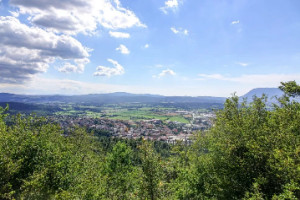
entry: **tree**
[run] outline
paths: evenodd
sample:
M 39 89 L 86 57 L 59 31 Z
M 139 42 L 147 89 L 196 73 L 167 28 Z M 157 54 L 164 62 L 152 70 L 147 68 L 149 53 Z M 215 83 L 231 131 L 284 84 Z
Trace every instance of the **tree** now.
M 299 96 L 300 94 L 300 86 L 294 81 L 291 81 L 287 82 L 281 82 L 281 86 L 278 87 L 287 95 L 292 97 Z
M 65 136 L 59 126 L 49 123 L 45 118 L 38 118 L 31 116 L 23 118 L 19 115 L 15 116 L 11 126 L 7 126 L 5 122 L 5 115 L 0 113 L 0 199 L 7 199 L 93 199 L 101 197 L 103 190 L 101 189 L 102 177 L 98 174 L 100 167 L 99 156 L 95 156 L 93 142 L 83 129 L 74 129 L 71 135 Z
M 157 154 L 154 149 L 153 144 L 148 141 L 143 140 L 143 144 L 139 146 L 141 162 L 141 166 L 142 170 L 141 176 L 142 178 L 140 186 L 140 195 L 139 195 L 141 199 L 147 199 L 154 200 L 159 199 L 160 195 L 160 188 L 162 183 L 161 180 L 161 169 L 160 160 Z
M 199 133 L 197 139 L 189 153 L 190 162 L 189 173 L 185 180 L 187 181 L 186 189 L 187 193 L 180 193 L 177 198 L 186 199 L 262 199 L 277 199 L 281 196 L 289 196 L 295 199 L 300 198 L 299 186 L 300 184 L 300 170 L 299 166 L 300 160 L 300 104 L 296 102 L 290 102 L 287 100 L 280 106 L 274 105 L 271 111 L 266 108 L 266 97 L 259 98 L 255 97 L 252 103 L 248 106 L 245 102 L 240 105 L 238 97 L 234 96 L 231 98 L 227 99 L 223 110 L 218 111 L 214 126 L 206 133 Z
M 134 183 L 137 177 L 135 176 L 136 172 L 132 164 L 133 157 L 133 153 L 130 147 L 129 147 L 123 142 L 119 142 L 114 145 L 112 152 L 107 154 L 106 161 L 106 167 L 104 172 L 107 176 L 107 189 L 106 187 L 107 192 L 106 197 L 109 199 L 134 199 L 134 194 L 135 187 Z

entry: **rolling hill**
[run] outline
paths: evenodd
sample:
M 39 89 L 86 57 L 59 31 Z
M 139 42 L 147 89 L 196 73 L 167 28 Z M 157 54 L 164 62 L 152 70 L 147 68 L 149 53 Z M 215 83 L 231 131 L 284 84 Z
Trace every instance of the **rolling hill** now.
M 198 97 L 182 96 L 167 96 L 144 94 L 137 94 L 123 93 L 119 92 L 117 93 L 98 94 L 78 95 L 67 96 L 65 95 L 22 95 L 6 93 L 0 93 L 0 102 L 11 102 L 34 103 L 92 103 L 105 104 L 110 103 L 108 104 L 117 103 L 136 103 L 134 102 L 143 103 L 159 103 L 163 102 L 174 103 L 224 103 L 226 98 L 222 97 L 218 97 L 202 96 Z

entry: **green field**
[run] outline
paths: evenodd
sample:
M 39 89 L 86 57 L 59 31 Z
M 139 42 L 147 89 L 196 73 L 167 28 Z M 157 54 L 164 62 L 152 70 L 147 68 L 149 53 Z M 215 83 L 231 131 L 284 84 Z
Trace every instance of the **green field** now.
M 145 120 L 158 119 L 164 121 L 176 121 L 182 123 L 189 123 L 189 119 L 188 119 L 183 116 L 179 114 L 168 115 L 168 113 L 173 112 L 177 109 L 174 108 L 162 107 L 161 106 L 157 107 L 152 107 L 145 105 L 137 105 L 125 104 L 98 106 L 90 106 L 74 105 L 70 104 L 68 105 L 64 105 L 61 107 L 63 111 L 59 111 L 55 113 L 55 115 L 78 116 L 85 116 L 97 118 L 119 119 L 120 120 L 131 120 L 136 121 Z
M 168 116 L 163 113 L 160 114 L 156 112 L 155 113 L 150 111 L 150 109 L 147 109 L 143 108 L 143 109 L 127 111 L 116 112 L 112 112 L 106 115 L 108 119 L 109 118 L 111 119 L 130 120 L 140 120 L 159 119 L 165 121 L 165 120 L 176 121 L 183 123 L 189 123 L 189 121 L 187 119 L 180 115 L 174 116 Z

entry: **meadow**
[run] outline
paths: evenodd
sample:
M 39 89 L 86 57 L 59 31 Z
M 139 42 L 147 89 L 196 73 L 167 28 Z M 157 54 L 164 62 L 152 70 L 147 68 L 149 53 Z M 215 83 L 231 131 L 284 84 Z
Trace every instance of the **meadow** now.
M 164 121 L 176 121 L 182 123 L 189 123 L 191 119 L 191 115 L 190 117 L 185 116 L 181 113 L 177 113 L 176 111 L 184 111 L 179 108 L 169 107 L 157 106 L 142 104 L 114 104 L 94 106 L 86 105 L 82 105 L 68 104 L 66 105 L 62 105 L 59 107 L 63 110 L 53 113 L 56 115 L 81 116 L 87 116 L 97 118 L 103 118 L 125 120 L 131 120 L 136 121 L 145 120 L 158 119 Z M 206 111 L 203 108 L 202 111 Z

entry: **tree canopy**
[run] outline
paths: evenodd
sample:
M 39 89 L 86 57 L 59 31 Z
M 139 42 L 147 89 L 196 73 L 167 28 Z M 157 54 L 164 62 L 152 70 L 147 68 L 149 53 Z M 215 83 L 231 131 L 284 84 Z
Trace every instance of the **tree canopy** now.
M 297 85 L 296 81 L 290 81 L 288 82 L 281 82 L 281 86 L 278 87 L 286 94 L 286 95 L 294 97 L 296 96 L 300 96 L 300 86 L 298 85 Z

